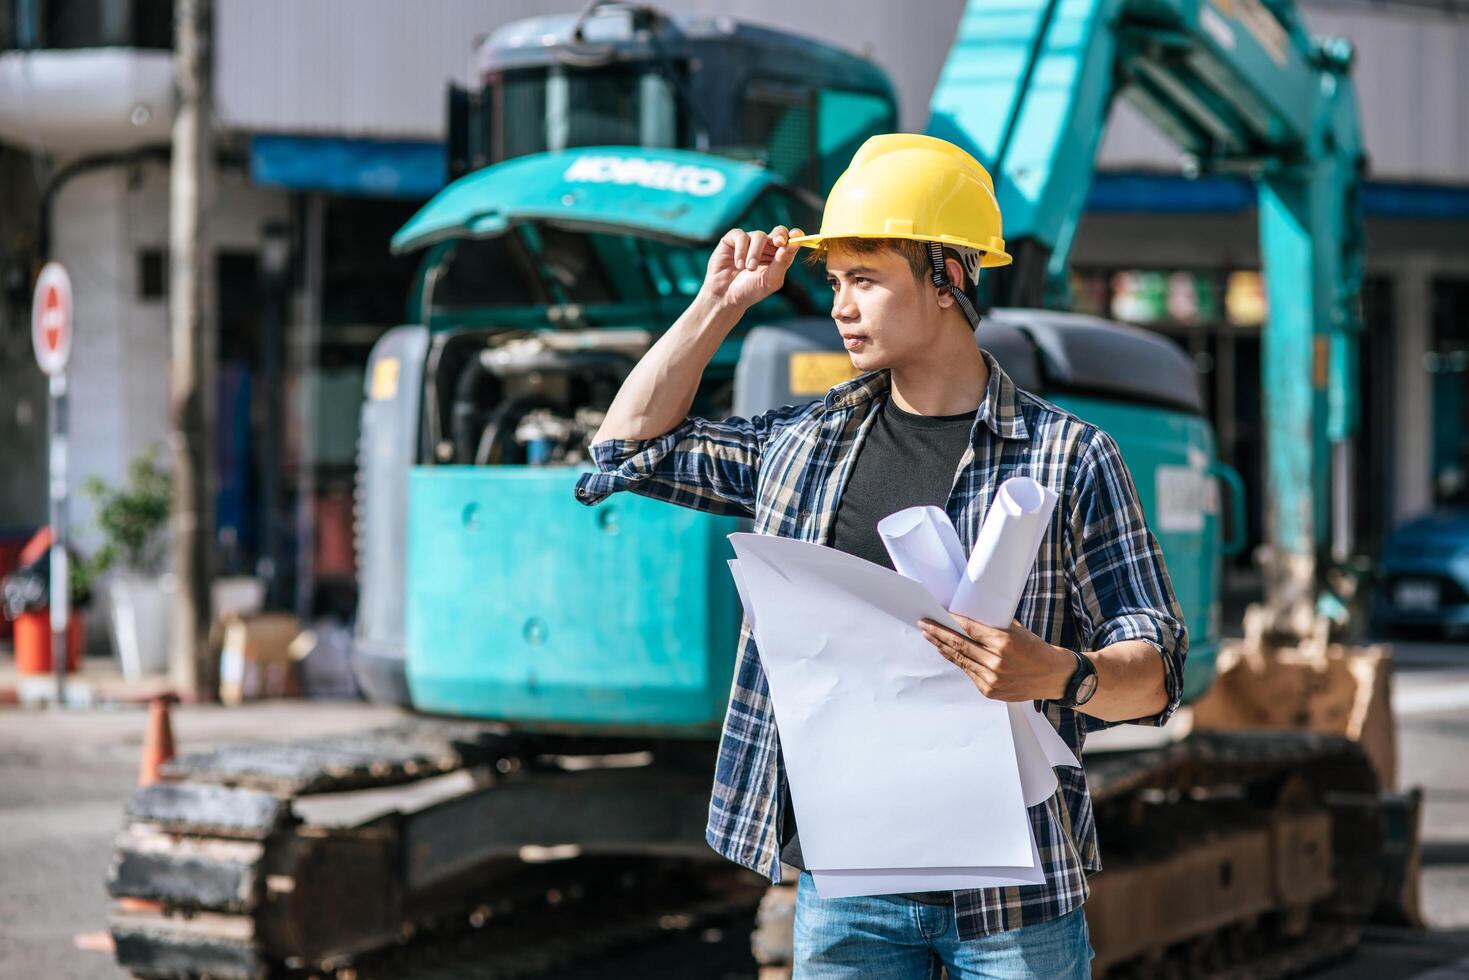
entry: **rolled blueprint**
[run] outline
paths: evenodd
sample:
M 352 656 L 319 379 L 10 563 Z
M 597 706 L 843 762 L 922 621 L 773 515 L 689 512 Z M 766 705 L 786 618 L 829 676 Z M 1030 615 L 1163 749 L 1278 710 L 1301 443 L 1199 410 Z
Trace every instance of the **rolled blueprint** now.
M 1004 482 L 996 493 L 948 608 L 980 623 L 1002 629 L 1011 625 L 1025 584 L 1035 561 L 1040 543 L 1057 500 L 1056 494 L 1031 477 L 1015 477 Z
M 948 608 L 953 597 L 955 585 L 964 574 L 966 563 L 962 546 L 952 523 L 944 511 L 934 506 L 909 507 L 891 515 L 877 523 L 877 530 L 897 572 L 920 583 L 935 599 Z
M 946 513 L 935 507 L 913 507 L 895 513 L 878 524 L 878 531 L 898 572 L 919 583 L 948 609 L 995 628 L 1009 628 L 1057 500 L 1057 495 L 1030 477 L 1015 477 L 1002 484 L 991 505 L 967 564 L 962 560 L 962 546 Z M 1007 704 L 1025 806 L 1035 806 L 1047 800 L 1057 788 L 1053 766 L 1079 766 L 1078 760 L 1053 727 L 1028 703 Z

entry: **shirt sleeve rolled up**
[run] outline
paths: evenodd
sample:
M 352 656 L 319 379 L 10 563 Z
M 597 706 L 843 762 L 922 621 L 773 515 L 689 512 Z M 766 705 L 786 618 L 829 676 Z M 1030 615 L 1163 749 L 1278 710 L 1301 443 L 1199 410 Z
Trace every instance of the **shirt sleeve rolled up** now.
M 1099 430 L 1083 456 L 1073 498 L 1069 529 L 1072 540 L 1073 609 L 1087 650 L 1098 650 L 1126 640 L 1143 640 L 1158 650 L 1164 667 L 1167 704 L 1159 714 L 1131 721 L 1136 724 L 1163 725 L 1180 705 L 1188 637 L 1181 609 L 1172 586 L 1159 544 L 1147 524 L 1135 484 L 1112 437 Z M 1108 727 L 1110 723 L 1083 714 L 1080 721 L 1088 731 Z
M 609 439 L 591 445 L 591 452 L 598 471 L 582 475 L 575 488 L 577 500 L 592 506 L 617 491 L 626 491 L 715 514 L 751 517 L 754 513 L 761 462 L 772 434 L 812 406 L 776 409 L 748 419 L 735 416 L 718 422 L 691 417 L 668 433 L 648 440 Z

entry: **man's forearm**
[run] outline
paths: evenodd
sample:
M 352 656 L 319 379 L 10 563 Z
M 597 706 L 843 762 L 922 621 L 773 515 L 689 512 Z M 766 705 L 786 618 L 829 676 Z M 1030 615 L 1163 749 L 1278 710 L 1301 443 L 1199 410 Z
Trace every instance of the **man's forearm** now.
M 704 371 L 720 345 L 741 316 L 740 312 L 701 292 L 682 315 L 642 358 L 621 386 L 592 442 L 615 439 L 650 440 L 671 430 L 686 419 Z
M 1077 665 L 1074 653 L 1063 647 L 1050 644 L 1017 622 L 1004 629 L 988 626 L 951 611 L 964 631 L 960 632 L 926 619 L 918 625 L 927 639 L 947 658 L 967 674 L 985 696 L 1001 701 L 1058 700 L 1064 697 Z M 1158 648 L 1143 640 L 1127 640 L 1083 654 L 1093 661 L 1099 680 L 1093 696 L 1076 710 L 1105 721 L 1128 721 L 1157 715 L 1167 706 L 1166 673 Z
M 1098 677 L 1096 692 L 1088 702 L 1076 710 L 1104 721 L 1126 721 L 1154 716 L 1167 706 L 1164 665 L 1158 649 L 1148 642 L 1137 640 L 1125 640 L 1083 655 L 1089 657 L 1096 666 Z

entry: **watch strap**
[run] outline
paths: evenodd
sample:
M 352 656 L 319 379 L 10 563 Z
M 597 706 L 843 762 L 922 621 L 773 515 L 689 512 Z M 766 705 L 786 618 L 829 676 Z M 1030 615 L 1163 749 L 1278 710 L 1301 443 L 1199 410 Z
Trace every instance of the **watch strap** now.
M 1068 681 L 1064 694 L 1058 703 L 1064 706 L 1071 707 L 1076 707 L 1076 698 L 1084 681 L 1087 677 L 1096 673 L 1095 664 L 1087 657 L 1079 651 L 1073 650 L 1071 652 L 1077 661 L 1075 669 Z

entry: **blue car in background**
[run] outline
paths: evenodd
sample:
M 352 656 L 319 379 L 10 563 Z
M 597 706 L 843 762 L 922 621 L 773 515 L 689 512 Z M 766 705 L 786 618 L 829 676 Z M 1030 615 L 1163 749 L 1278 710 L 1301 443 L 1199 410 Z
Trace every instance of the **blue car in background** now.
M 1393 530 L 1387 541 L 1381 557 L 1373 613 L 1374 623 L 1379 634 L 1435 631 L 1453 635 L 1469 633 L 1469 507 L 1438 510 L 1412 519 Z

